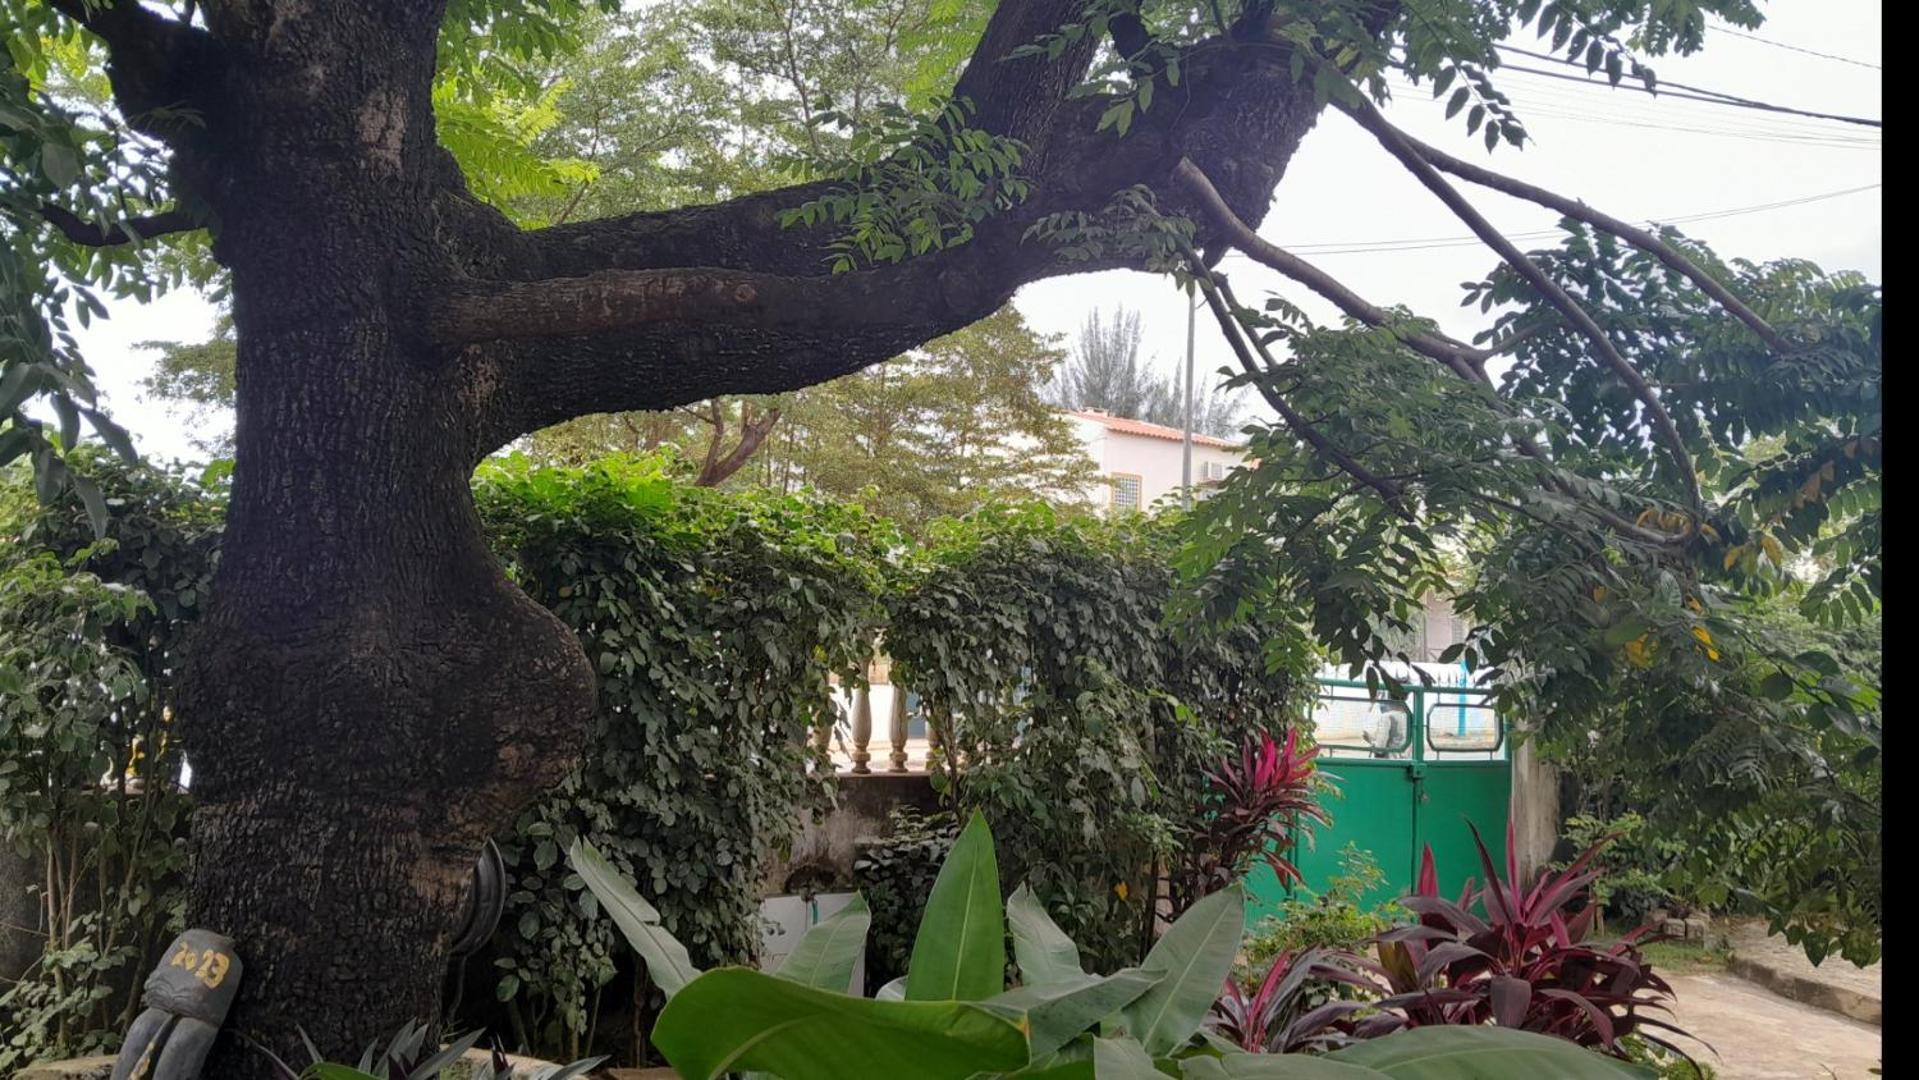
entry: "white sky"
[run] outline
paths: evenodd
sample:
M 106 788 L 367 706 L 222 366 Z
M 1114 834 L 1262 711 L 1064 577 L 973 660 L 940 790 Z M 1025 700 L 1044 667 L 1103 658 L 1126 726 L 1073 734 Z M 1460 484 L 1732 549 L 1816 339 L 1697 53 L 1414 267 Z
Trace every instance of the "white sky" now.
M 1795 200 L 1880 183 L 1883 161 L 1877 129 L 1589 86 L 1512 72 L 1498 79 L 1535 140 L 1520 152 L 1506 145 L 1492 155 L 1424 91 L 1402 90 L 1387 114 L 1397 125 L 1434 145 L 1578 198 L 1623 218 L 1666 220 Z M 1449 240 L 1468 231 L 1365 132 L 1329 110 L 1290 165 L 1260 234 L 1316 262 L 1376 304 L 1405 304 L 1462 337 L 1484 327 L 1459 305 L 1458 283 L 1483 277 L 1495 259 L 1472 243 L 1394 251 L 1338 252 L 1340 248 L 1394 241 Z M 1808 110 L 1877 118 L 1882 115 L 1881 71 L 1709 31 L 1707 49 L 1692 58 L 1667 57 L 1654 64 L 1662 83 L 1676 82 Z M 1882 191 L 1874 189 L 1835 198 L 1679 225 L 1724 256 L 1763 260 L 1789 256 L 1882 278 Z M 179 291 L 146 306 L 123 302 L 81 339 L 114 415 L 133 432 L 144 453 L 162 458 L 194 456 L 181 420 L 137 391 L 154 358 L 132 347 L 142 340 L 200 340 L 210 333 L 214 310 L 196 295 Z M 1125 271 L 1049 280 L 1023 289 L 1014 302 L 1039 331 L 1071 335 L 1092 308 L 1124 305 L 1144 311 L 1145 350 L 1170 372 L 1184 355 L 1185 299 L 1164 279 Z M 1759 37 L 1878 66 L 1882 56 L 1881 7 L 1868 0 L 1772 0 Z M 1508 236 L 1552 229 L 1553 212 L 1462 184 L 1462 189 Z M 1335 317 L 1329 304 L 1241 257 L 1225 263 L 1246 303 L 1275 288 L 1324 320 Z M 1201 379 L 1231 360 L 1217 331 L 1201 318 L 1197 362 Z M 1544 69 L 1560 65 L 1514 57 L 1509 62 Z M 1524 34 L 1512 44 L 1533 48 Z

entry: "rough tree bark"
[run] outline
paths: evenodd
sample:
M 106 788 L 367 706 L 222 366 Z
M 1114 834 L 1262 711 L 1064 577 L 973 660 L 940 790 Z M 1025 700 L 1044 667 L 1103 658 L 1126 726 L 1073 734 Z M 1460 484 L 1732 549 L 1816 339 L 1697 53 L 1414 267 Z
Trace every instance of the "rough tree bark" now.
M 247 969 L 231 1028 L 298 1061 L 298 1024 L 331 1055 L 346 1055 L 410 1018 L 433 1018 L 466 876 L 482 840 L 573 765 L 594 699 L 594 676 L 572 634 L 510 585 L 486 549 L 467 485 L 474 463 L 512 438 L 573 416 L 791 389 L 857 370 L 991 314 L 1023 283 L 1077 269 L 1021 235 L 1042 213 L 1099 209 L 1128 185 L 1153 184 L 1176 210 L 1182 197 L 1168 175 L 1184 156 L 1199 162 L 1243 221 L 1258 223 L 1288 160 L 1319 111 L 1275 47 L 1214 51 L 1123 138 L 1095 131 L 1103 101 L 1064 98 L 1090 62 L 1090 42 L 1054 60 L 1001 58 L 1071 17 L 1078 0 L 1002 3 L 955 92 L 977 102 L 980 125 L 1028 142 L 1035 197 L 984 224 L 971 243 L 939 254 L 837 276 L 825 272 L 826 231 L 781 229 L 776 215 L 811 192 L 782 190 L 718 204 L 523 232 L 472 198 L 435 138 L 430 91 L 443 4 L 426 0 L 218 0 L 204 5 L 206 30 L 186 28 L 135 4 L 51 0 L 109 43 L 116 94 L 130 119 L 161 105 L 191 109 L 195 123 L 135 120 L 172 147 L 175 181 L 211 220 L 217 257 L 231 269 L 238 348 L 237 456 L 228 529 L 210 612 L 194 638 L 180 714 L 196 777 L 195 862 L 190 921 L 235 937 Z M 262 1075 L 265 1060 L 229 1038 L 213 1065 L 215 1076 Z

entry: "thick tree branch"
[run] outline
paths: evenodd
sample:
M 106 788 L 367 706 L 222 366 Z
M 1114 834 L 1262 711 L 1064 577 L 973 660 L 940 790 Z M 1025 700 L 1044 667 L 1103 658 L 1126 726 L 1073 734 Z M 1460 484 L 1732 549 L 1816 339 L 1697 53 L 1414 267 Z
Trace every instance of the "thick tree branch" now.
M 154 110 L 191 104 L 194 95 L 190 90 L 194 80 L 205 76 L 194 68 L 217 52 L 217 47 L 206 31 L 165 17 L 133 0 L 47 0 L 47 4 L 101 39 L 108 46 L 108 73 L 118 107 L 129 123 L 144 132 L 163 139 L 179 138 L 189 130 L 177 122 L 154 122 L 145 115 Z
M 1619 353 L 1605 332 L 1581 306 L 1470 205 L 1377 109 L 1360 92 L 1344 97 L 1335 94 L 1334 104 L 1368 131 L 1491 248 L 1587 338 L 1600 358 L 1633 393 L 1647 413 L 1657 439 L 1665 446 L 1679 472 L 1695 516 L 1693 528 L 1705 517 L 1705 505 L 1696 470 L 1682 437 L 1662 402 L 1637 369 Z
M 917 324 L 941 317 L 948 305 L 937 290 L 900 290 L 897 274 L 881 268 L 826 277 L 796 277 L 706 268 L 603 272 L 584 276 L 528 282 L 469 282 L 451 289 L 440 301 L 430 323 L 435 338 L 445 345 L 618 333 L 668 323 L 686 326 L 729 325 L 774 330 L 823 332 L 846 326 L 872 327 L 890 321 Z
M 1117 250 L 1092 263 L 1068 262 L 1025 235 L 1043 216 L 1063 212 L 1101 213 L 1118 192 L 1139 184 L 1157 187 L 1168 212 L 1181 212 L 1190 200 L 1166 180 L 1183 156 L 1203 168 L 1239 219 L 1257 224 L 1286 165 L 1320 110 L 1308 88 L 1292 81 L 1281 54 L 1219 51 L 1188 69 L 1180 91 L 1209 98 L 1209 107 L 1182 107 L 1181 95 L 1167 94 L 1122 137 L 1097 128 L 1107 102 L 1098 97 L 1063 98 L 1081 68 L 992 59 L 1054 27 L 1060 4 L 1004 4 L 961 81 L 1019 105 L 981 111 L 998 117 L 1032 148 L 1026 160 L 1033 198 L 980 221 L 971 241 L 942 251 L 836 275 L 828 272 L 834 228 L 783 227 L 780 213 L 819 195 L 828 185 L 802 185 L 713 205 L 569 224 L 500 238 L 498 266 L 445 288 L 428 322 L 439 341 L 467 349 L 463 361 L 475 398 L 480 454 L 526 431 L 588 412 L 665 408 L 723 393 L 774 393 L 848 374 L 991 314 L 1021 285 L 1052 276 L 1131 264 Z M 1208 225 L 1199 242 L 1214 242 Z
M 1401 137 L 1419 156 L 1437 168 L 1472 182 L 1552 209 L 1618 237 L 1657 257 L 1662 263 L 1692 281 L 1704 293 L 1745 324 L 1773 350 L 1784 353 L 1790 346 L 1773 327 L 1714 278 L 1657 235 L 1597 210 L 1580 201 L 1462 160 L 1401 133 Z
M 70 240 L 81 245 L 97 247 L 113 246 L 151 239 L 168 234 L 195 230 L 204 227 L 185 211 L 176 209 L 155 214 L 127 219 L 119 225 L 108 225 L 87 220 L 65 208 L 51 203 L 42 203 L 39 209 L 42 216 L 61 231 Z

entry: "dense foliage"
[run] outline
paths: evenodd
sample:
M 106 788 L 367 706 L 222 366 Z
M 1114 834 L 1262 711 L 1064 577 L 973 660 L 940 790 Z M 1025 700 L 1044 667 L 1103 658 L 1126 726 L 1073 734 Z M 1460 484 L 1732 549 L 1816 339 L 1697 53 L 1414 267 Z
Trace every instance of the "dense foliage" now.
M 101 490 L 115 518 L 111 537 L 96 543 L 87 509 L 71 494 L 49 506 L 40 504 L 17 468 L 0 477 L 0 839 L 19 866 L 40 871 L 31 896 L 37 919 L 12 931 L 46 936 L 38 961 L 0 994 L 0 1067 L 9 1071 L 43 1056 L 107 1050 L 139 1009 L 136 989 L 151 953 L 180 928 L 185 870 L 183 760 L 171 723 L 173 661 L 179 632 L 206 593 L 220 528 L 215 482 L 130 468 L 98 454 L 82 454 L 75 464 Z
M 1137 959 L 1151 938 L 1155 872 L 1202 838 L 1218 809 L 1206 775 L 1263 734 L 1280 734 L 1297 715 L 1305 646 L 1292 637 L 1294 652 L 1274 647 L 1288 627 L 1253 622 L 1224 628 L 1168 620 L 1174 582 L 1170 555 L 1177 541 L 1169 522 L 1074 520 L 1037 505 L 996 509 L 937 529 L 889 598 L 886 648 L 895 661 L 893 679 L 919 695 L 941 747 L 937 781 L 957 808 L 983 811 L 1002 840 L 1011 873 L 1025 879 L 1103 971 Z
M 1248 1055 L 1264 1046 L 1237 1046 L 1202 1028 L 1242 941 L 1246 896 L 1238 885 L 1210 894 L 1172 922 L 1140 964 L 1101 977 L 1086 974 L 1078 948 L 1023 884 L 1004 901 L 996 850 L 986 820 L 976 812 L 954 842 L 929 895 L 906 974 L 869 999 L 845 993 L 868 931 L 869 913 L 858 901 L 810 930 L 776 972 L 736 967 L 702 971 L 660 922 L 659 913 L 588 844 L 576 845 L 568 860 L 611 914 L 670 998 L 650 1036 L 681 1076 L 712 1080 L 739 1069 L 797 1080 L 836 1080 L 911 1075 L 942 1080 L 1014 1076 L 1182 1077 L 1191 1080 L 1244 1076 L 1400 1077 L 1404 1080 L 1533 1072 L 1572 1079 L 1641 1075 L 1575 1045 L 1529 1032 L 1476 1025 L 1408 1031 L 1344 1047 L 1320 1061 L 1298 1058 L 1277 1067 Z
M 766 858 L 789 839 L 801 810 L 823 808 L 831 797 L 831 775 L 810 733 L 832 717 L 830 678 L 857 679 L 865 668 L 878 612 L 878 577 L 888 535 L 880 522 L 849 506 L 807 498 L 723 494 L 673 483 L 653 463 L 612 460 L 579 470 L 536 469 L 515 461 L 482 470 L 475 493 L 501 553 L 519 585 L 575 629 L 598 667 L 601 705 L 580 771 L 519 818 L 505 847 L 512 881 L 500 948 L 498 997 L 507 1003 L 522 1043 L 579 1056 L 601 985 L 614 974 L 609 929 L 561 858 L 576 838 L 587 837 L 662 904 L 669 926 L 704 962 L 752 958 L 759 945 L 758 910 Z

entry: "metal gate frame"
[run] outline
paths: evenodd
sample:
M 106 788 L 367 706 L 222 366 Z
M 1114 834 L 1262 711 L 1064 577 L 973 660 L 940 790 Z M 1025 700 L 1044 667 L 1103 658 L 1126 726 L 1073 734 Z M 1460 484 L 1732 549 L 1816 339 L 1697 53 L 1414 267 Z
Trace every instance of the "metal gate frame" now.
M 1424 847 L 1432 846 L 1442 895 L 1455 898 L 1466 879 L 1483 876 L 1467 822 L 1474 823 L 1498 858 L 1511 812 L 1512 777 L 1507 719 L 1494 713 L 1494 743 L 1469 750 L 1447 749 L 1433 744 L 1435 711 L 1458 709 L 1462 735 L 1466 709 L 1491 709 L 1481 701 L 1492 692 L 1483 688 L 1424 685 L 1413 679 L 1404 695 L 1371 692 L 1362 680 L 1320 679 L 1318 700 L 1333 699 L 1395 702 L 1407 711 L 1405 740 L 1387 749 L 1406 757 L 1385 756 L 1378 747 L 1321 743 L 1319 768 L 1334 780 L 1343 797 L 1321 801 L 1333 823 L 1329 829 L 1298 822 L 1291 856 L 1308 891 L 1323 894 L 1331 877 L 1341 872 L 1340 853 L 1349 841 L 1373 854 L 1385 876 L 1382 885 L 1360 900 L 1366 907 L 1398 898 L 1412 891 Z M 1263 865 L 1248 878 L 1252 917 L 1275 913 L 1293 889 L 1281 885 Z M 1358 752 L 1376 756 L 1333 756 L 1327 752 Z M 1310 842 L 1302 842 L 1302 827 L 1315 830 Z M 1441 697 L 1469 699 L 1462 702 L 1440 702 Z

